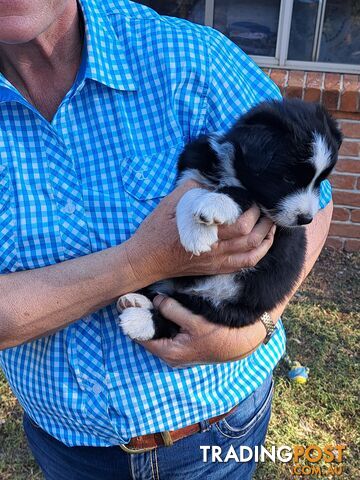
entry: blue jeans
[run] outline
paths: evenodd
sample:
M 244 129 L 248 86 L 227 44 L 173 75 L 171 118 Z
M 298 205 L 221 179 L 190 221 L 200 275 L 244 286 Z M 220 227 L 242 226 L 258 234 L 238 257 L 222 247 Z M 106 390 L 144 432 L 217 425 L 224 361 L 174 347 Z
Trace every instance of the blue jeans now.
M 240 463 L 230 458 L 225 464 L 218 461 L 212 462 L 211 451 L 208 451 L 208 462 L 203 461 L 204 451 L 200 446 L 217 446 L 221 448 L 220 458 L 224 459 L 229 447 L 233 446 L 238 456 L 240 446 L 245 445 L 252 448 L 264 443 L 268 424 L 270 419 L 273 390 L 272 378 L 268 377 L 258 389 L 240 404 L 235 411 L 219 422 L 210 426 L 206 421 L 202 423 L 202 431 L 179 441 L 170 447 L 160 447 L 150 452 L 138 454 L 127 454 L 119 446 L 105 447 L 68 447 L 48 434 L 39 427 L 25 414 L 24 419 L 24 429 L 32 452 L 47 480 L 174 480 L 199 479 L 220 480 L 225 479 L 250 480 L 256 468 L 255 462 Z

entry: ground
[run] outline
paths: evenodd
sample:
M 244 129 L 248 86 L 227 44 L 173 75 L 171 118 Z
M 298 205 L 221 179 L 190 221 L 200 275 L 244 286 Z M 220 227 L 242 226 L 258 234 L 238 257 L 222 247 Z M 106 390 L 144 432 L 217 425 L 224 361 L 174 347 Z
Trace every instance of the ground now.
M 344 464 L 344 474 L 339 478 L 352 480 L 359 478 L 358 459 L 360 454 L 358 434 L 360 430 L 358 404 L 359 372 L 356 368 L 356 355 L 358 351 L 360 310 L 358 302 L 360 258 L 358 254 L 337 253 L 324 250 L 312 273 L 285 313 L 283 320 L 286 326 L 288 339 L 288 355 L 310 368 L 309 382 L 305 385 L 292 384 L 286 377 L 287 366 L 282 362 L 275 372 L 276 383 L 273 412 L 266 446 L 278 445 L 305 445 L 316 444 L 320 446 L 342 444 L 347 446 Z M 9 389 L 4 379 L 0 376 L 0 480 L 38 480 L 42 478 L 29 454 L 21 427 L 21 410 Z M 298 478 L 292 475 L 289 464 L 274 464 L 267 462 L 258 469 L 255 480 L 288 480 Z M 304 478 L 336 478 L 330 476 L 322 477 L 301 477 Z

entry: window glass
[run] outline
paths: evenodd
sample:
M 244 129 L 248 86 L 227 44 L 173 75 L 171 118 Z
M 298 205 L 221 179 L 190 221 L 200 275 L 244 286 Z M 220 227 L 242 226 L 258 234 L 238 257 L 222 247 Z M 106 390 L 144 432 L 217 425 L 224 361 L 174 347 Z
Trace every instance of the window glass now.
M 184 18 L 197 23 L 203 24 L 205 19 L 205 0 L 138 0 L 137 3 L 141 3 L 150 7 L 162 15 L 172 16 Z
M 292 22 L 291 26 L 288 59 L 293 60 L 312 61 L 313 47 L 315 39 L 315 33 L 319 4 L 319 0 L 295 0 L 293 6 Z
M 322 34 L 318 61 L 327 62 L 344 63 L 360 65 L 360 0 L 327 0 L 324 23 Z
M 214 27 L 222 32 L 229 37 L 232 41 L 240 46 L 246 53 L 254 55 L 275 56 L 280 7 L 281 0 L 261 0 L 257 1 L 249 0 L 215 0 Z

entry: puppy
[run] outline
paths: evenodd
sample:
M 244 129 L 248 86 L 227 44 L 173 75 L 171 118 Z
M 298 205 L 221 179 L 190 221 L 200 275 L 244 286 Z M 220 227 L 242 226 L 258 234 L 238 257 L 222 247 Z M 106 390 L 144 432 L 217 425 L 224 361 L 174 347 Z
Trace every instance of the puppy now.
M 283 100 L 259 104 L 239 119 L 227 133 L 202 136 L 186 146 L 178 161 L 178 185 L 192 178 L 208 188 L 196 188 L 187 192 L 178 203 L 176 215 L 180 240 L 185 250 L 195 255 L 210 251 L 212 246 L 218 239 L 218 225 L 232 225 L 243 212 L 255 203 L 260 207 L 262 214 L 270 218 L 278 227 L 270 252 L 253 268 L 246 268 L 236 273 L 223 275 L 173 278 L 154 285 L 141 293 L 124 295 L 118 302 L 120 324 L 125 334 L 134 339 L 144 340 L 175 336 L 179 327 L 163 317 L 153 307 L 150 299 L 158 292 L 170 295 L 194 313 L 204 316 L 208 321 L 238 328 L 253 323 L 266 311 L 270 311 L 291 292 L 302 271 L 306 249 L 305 224 L 309 224 L 318 211 L 320 184 L 331 172 L 336 162 L 342 136 L 335 122 L 321 105 L 302 102 L 298 100 Z

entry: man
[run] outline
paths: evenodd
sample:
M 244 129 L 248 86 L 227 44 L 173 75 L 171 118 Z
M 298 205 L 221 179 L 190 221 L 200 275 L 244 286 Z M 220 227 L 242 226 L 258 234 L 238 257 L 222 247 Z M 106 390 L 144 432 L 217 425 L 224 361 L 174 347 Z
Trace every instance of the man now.
M 228 129 L 237 116 L 259 101 L 280 97 L 275 86 L 238 48 L 216 31 L 176 19 L 162 18 L 150 9 L 128 1 L 72 0 L 0 0 L 0 203 L 1 322 L 0 329 L 1 365 L 13 390 L 25 410 L 24 425 L 31 448 L 47 479 L 206 478 L 251 478 L 255 463 L 203 463 L 200 445 L 217 445 L 223 448 L 260 445 L 264 440 L 270 414 L 272 371 L 284 352 L 286 337 L 280 320 L 268 344 L 262 345 L 267 331 L 261 321 L 237 331 L 212 325 L 169 298 L 157 297 L 155 303 L 164 315 L 182 326 L 182 332 L 173 340 L 159 340 L 137 344 L 123 336 L 117 324 L 115 302 L 119 296 L 171 276 L 224 273 L 255 265 L 271 246 L 275 229 L 266 218 L 259 221 L 259 210 L 254 206 L 232 227 L 220 228 L 220 240 L 210 253 L 193 259 L 180 247 L 174 217 L 176 202 L 192 184 L 176 190 L 155 207 L 174 187 L 176 161 L 185 143 L 204 132 Z M 307 228 L 309 245 L 304 276 L 309 272 L 325 241 L 331 216 L 329 204 Z M 330 201 L 329 184 L 323 184 L 321 207 Z M 285 308 L 285 303 L 269 314 L 275 323 Z

